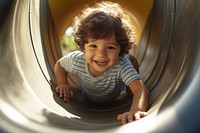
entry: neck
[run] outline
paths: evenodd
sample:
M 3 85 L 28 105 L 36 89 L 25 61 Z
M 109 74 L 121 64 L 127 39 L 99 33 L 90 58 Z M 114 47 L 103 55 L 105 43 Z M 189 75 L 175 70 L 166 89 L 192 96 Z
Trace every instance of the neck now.
M 104 75 L 105 72 L 100 72 L 95 70 L 95 69 L 88 65 L 88 71 L 92 76 L 96 77 Z

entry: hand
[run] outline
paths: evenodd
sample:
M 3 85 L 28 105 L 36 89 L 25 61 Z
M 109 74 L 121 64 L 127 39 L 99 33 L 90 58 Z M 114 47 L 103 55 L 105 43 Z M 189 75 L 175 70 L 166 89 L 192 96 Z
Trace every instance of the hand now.
M 70 97 L 71 99 L 73 95 L 73 92 L 70 90 L 68 85 L 66 84 L 59 84 L 56 88 L 56 92 L 61 96 L 59 97 L 63 97 L 64 101 L 69 101 Z
M 122 114 L 119 114 L 117 118 L 118 121 L 121 121 L 122 124 L 125 124 L 131 122 L 135 120 L 138 120 L 148 115 L 148 113 L 146 112 L 139 111 L 135 112 L 129 111 L 130 112 L 126 112 Z

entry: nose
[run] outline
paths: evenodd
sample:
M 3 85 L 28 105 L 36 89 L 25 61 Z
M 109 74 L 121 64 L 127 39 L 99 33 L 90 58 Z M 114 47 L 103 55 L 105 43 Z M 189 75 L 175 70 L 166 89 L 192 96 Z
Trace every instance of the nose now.
M 107 54 L 105 49 L 104 48 L 100 48 L 101 49 L 98 49 L 96 54 L 97 56 L 98 57 L 102 57 L 100 58 L 105 57 L 106 57 L 106 53 Z

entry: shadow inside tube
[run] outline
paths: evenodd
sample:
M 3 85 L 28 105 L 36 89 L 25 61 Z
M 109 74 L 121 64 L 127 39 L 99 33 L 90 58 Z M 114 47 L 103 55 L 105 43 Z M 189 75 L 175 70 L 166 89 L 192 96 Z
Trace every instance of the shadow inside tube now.
M 54 113 L 50 112 L 44 110 L 43 113 L 48 120 L 48 122 L 54 125 L 60 125 L 60 127 L 65 127 L 68 129 L 79 129 L 81 130 L 86 129 L 90 130 L 100 128 L 98 129 L 104 128 L 108 128 L 121 125 L 119 121 L 117 121 L 117 115 L 124 112 L 128 111 L 130 107 L 132 100 L 132 98 L 124 92 L 112 102 L 104 104 L 98 104 L 91 101 L 86 98 L 79 92 L 74 92 L 73 98 L 68 102 L 66 102 L 61 98 L 59 96 L 56 92 L 54 86 L 51 86 L 51 91 L 52 91 L 55 102 L 68 112 L 76 116 L 80 117 L 80 119 L 76 118 L 74 118 L 62 117 Z M 94 127 L 92 126 L 87 126 L 90 125 L 94 125 Z

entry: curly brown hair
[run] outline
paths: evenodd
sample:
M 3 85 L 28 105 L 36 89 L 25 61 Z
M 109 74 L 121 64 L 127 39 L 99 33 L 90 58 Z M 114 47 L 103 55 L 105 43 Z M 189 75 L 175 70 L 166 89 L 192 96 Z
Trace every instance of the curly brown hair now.
M 119 4 L 107 1 L 102 1 L 104 2 L 96 3 L 94 7 L 88 7 L 82 11 L 82 14 L 76 17 L 75 17 L 73 25 L 74 30 L 73 33 L 74 39 L 76 43 L 80 48 L 82 50 L 84 50 L 84 44 L 88 42 L 88 38 L 99 39 L 107 39 L 113 36 L 114 34 L 117 43 L 119 44 L 121 48 L 120 55 L 126 54 L 131 47 L 131 46 L 135 41 L 135 33 L 134 26 L 132 25 L 130 17 L 125 13 L 125 11 Z

